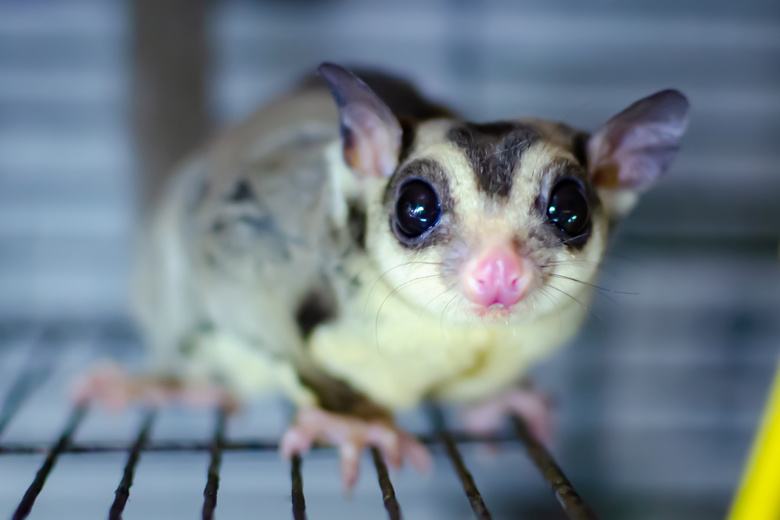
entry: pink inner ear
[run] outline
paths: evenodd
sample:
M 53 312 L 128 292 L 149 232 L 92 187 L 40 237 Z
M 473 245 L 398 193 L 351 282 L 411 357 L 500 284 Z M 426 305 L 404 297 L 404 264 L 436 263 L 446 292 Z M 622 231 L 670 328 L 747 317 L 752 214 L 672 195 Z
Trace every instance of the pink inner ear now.
M 591 139 L 588 148 L 588 154 L 591 158 L 589 167 L 595 183 L 602 188 L 613 189 L 635 189 L 651 184 L 662 172 L 664 165 L 654 161 L 657 150 L 652 150 L 660 141 L 657 125 L 650 124 L 625 128 L 611 128 L 608 132 L 599 133 Z
M 620 166 L 614 154 L 614 145 L 608 141 L 604 132 L 598 132 L 590 138 L 587 146 L 588 166 L 589 172 L 596 185 L 605 188 L 616 188 L 619 186 Z
M 367 176 L 387 176 L 392 174 L 395 169 L 400 148 L 402 130 L 395 116 L 387 105 L 361 80 L 346 69 L 335 64 L 326 62 L 320 65 L 318 72 L 326 81 L 339 111 L 340 121 L 343 135 L 344 157 L 346 163 L 356 171 Z
M 350 138 L 344 140 L 344 154 L 345 160 L 350 167 L 367 176 L 390 176 L 396 169 L 401 140 L 401 128 L 395 120 L 386 122 L 370 108 L 360 104 L 345 108 L 342 118 L 344 124 L 351 132 Z
M 665 91 L 639 102 L 613 118 L 600 128 L 589 140 L 587 149 L 589 169 L 595 183 L 602 188 L 641 190 L 648 187 L 659 178 L 669 165 L 674 157 L 687 124 L 687 102 L 684 98 L 669 111 L 669 102 L 665 97 L 682 95 L 671 91 Z

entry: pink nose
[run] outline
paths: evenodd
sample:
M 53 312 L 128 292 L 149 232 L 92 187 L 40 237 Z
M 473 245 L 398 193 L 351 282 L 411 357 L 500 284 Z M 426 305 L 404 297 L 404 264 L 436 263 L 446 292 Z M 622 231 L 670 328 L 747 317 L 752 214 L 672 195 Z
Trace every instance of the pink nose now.
M 531 274 L 517 254 L 505 247 L 496 247 L 467 263 L 463 272 L 465 294 L 469 300 L 481 306 L 488 307 L 498 303 L 508 307 L 520 301 L 524 296 L 529 284 Z

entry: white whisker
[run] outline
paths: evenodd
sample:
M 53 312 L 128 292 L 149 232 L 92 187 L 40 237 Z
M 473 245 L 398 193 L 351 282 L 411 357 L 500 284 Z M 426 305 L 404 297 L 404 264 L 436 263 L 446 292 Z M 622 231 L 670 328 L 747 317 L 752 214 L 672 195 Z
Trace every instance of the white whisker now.
M 442 278 L 442 274 L 433 274 L 435 275 L 430 275 L 414 278 L 403 283 L 396 287 L 384 298 L 377 311 L 375 322 L 375 337 L 377 349 L 379 352 L 378 330 L 379 326 L 380 314 L 386 302 L 397 292 L 401 289 L 415 282 L 428 279 Z

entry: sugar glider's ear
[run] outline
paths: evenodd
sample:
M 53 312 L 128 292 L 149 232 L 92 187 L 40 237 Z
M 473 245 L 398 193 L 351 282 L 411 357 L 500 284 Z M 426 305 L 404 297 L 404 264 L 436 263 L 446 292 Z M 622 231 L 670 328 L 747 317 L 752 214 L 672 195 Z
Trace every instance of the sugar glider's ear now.
M 338 108 L 345 161 L 353 169 L 365 176 L 390 176 L 397 167 L 402 135 L 402 130 L 398 121 L 386 104 L 360 79 L 343 67 L 327 62 L 320 65 L 317 71 L 326 81 Z
M 618 217 L 628 212 L 635 201 L 637 194 L 651 186 L 661 175 L 671 163 L 677 151 L 688 122 L 689 103 L 685 96 L 677 90 L 663 90 L 636 102 L 609 120 L 594 132 L 587 143 L 587 156 L 588 168 L 596 185 L 604 191 L 608 192 L 607 197 L 622 194 L 629 199 L 620 204 L 627 207 L 615 209 Z

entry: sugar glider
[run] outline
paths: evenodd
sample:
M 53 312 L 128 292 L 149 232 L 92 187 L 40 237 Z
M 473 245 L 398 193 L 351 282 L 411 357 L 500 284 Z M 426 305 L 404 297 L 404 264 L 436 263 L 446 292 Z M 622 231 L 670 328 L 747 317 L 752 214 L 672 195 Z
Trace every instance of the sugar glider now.
M 639 100 L 590 133 L 556 122 L 524 118 L 474 124 L 423 98 L 408 82 L 372 72 L 355 74 L 333 63 L 323 63 L 314 76 L 274 101 L 182 163 L 159 200 L 141 244 L 134 291 L 137 319 L 152 354 L 148 375 L 132 377 L 115 368 L 102 368 L 83 379 L 76 397 L 120 403 L 132 398 L 240 399 L 269 389 L 284 392 L 298 410 L 280 445 L 284 455 L 307 450 L 314 441 L 335 444 L 340 450 L 343 477 L 348 486 L 357 478 L 359 452 L 368 445 L 378 447 L 394 466 L 406 459 L 421 468 L 428 464 L 427 450 L 393 423 L 393 414 L 428 399 L 459 403 L 470 410 L 474 428 L 489 428 L 503 413 L 523 415 L 542 432 L 544 408 L 540 400 L 516 384 L 529 367 L 570 339 L 582 324 L 592 285 L 614 222 L 629 212 L 639 195 L 660 177 L 674 157 L 687 124 L 689 103 L 678 90 L 665 90 Z

